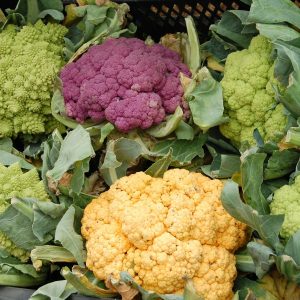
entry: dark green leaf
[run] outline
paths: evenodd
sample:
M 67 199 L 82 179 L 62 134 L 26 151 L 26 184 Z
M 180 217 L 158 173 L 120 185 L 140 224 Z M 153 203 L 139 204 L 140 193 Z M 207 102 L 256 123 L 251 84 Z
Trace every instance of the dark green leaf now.
M 292 172 L 294 169 L 299 159 L 300 155 L 298 152 L 290 150 L 286 150 L 278 151 L 280 150 L 275 150 L 272 154 L 270 158 L 268 159 L 267 164 L 264 171 L 264 179 L 267 180 L 279 178 Z
M 193 141 L 183 140 L 176 140 L 178 139 L 171 140 L 167 140 L 157 143 L 154 147 L 152 151 L 156 153 L 159 156 L 164 156 L 168 154 L 171 148 L 173 151 L 172 156 L 172 160 L 177 162 L 181 164 L 186 164 L 191 163 L 192 160 L 197 157 L 204 157 L 204 152 L 203 147 L 206 140 L 206 135 L 202 135 L 195 137 Z
M 217 33 L 217 34 L 222 36 L 235 43 L 238 47 L 243 48 L 248 48 L 249 45 L 252 38 L 257 32 L 253 24 L 250 31 L 247 27 L 247 34 L 244 34 L 243 31 L 247 25 L 243 24 L 247 19 L 248 15 L 248 11 L 235 11 L 225 11 L 220 22 L 211 26 L 210 29 Z M 247 26 L 250 27 L 250 25 Z
M 212 165 L 207 165 L 202 167 L 202 171 L 207 175 L 212 178 L 229 178 L 235 173 L 240 171 L 240 158 L 238 155 L 228 154 L 222 154 L 216 153 L 211 164 Z
M 149 167 L 145 172 L 147 174 L 153 177 L 163 177 L 163 175 L 168 169 L 172 161 L 172 148 L 171 148 L 168 154 L 164 157 L 158 160 Z
M 264 215 L 269 213 L 269 207 L 267 201 L 263 195 L 261 190 L 261 186 L 263 182 L 263 174 L 264 162 L 267 155 L 264 153 L 255 153 L 246 156 L 242 161 L 241 169 L 242 179 L 242 185 L 245 201 L 249 205 L 260 214 Z

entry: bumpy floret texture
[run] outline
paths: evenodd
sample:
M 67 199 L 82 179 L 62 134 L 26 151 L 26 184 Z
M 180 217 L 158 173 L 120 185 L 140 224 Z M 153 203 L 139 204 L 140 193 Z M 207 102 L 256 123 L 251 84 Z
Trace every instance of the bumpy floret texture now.
M 281 90 L 282 88 L 279 83 L 274 77 L 274 64 L 271 58 L 272 45 L 265 37 L 258 35 L 252 39 L 249 48 L 229 54 L 226 61 L 224 75 L 222 82 L 225 111 L 229 116 L 229 122 L 221 125 L 220 129 L 224 136 L 230 139 L 236 146 L 240 146 L 244 141 L 254 145 L 253 131 L 257 129 L 265 141 L 279 141 L 283 134 L 287 123 L 287 117 L 284 113 L 284 108 L 282 104 L 277 104 L 274 92 L 274 86 Z
M 18 197 L 22 198 L 29 197 L 38 199 L 42 201 L 47 201 L 49 200 L 42 181 L 40 181 L 38 173 L 36 169 L 33 169 L 25 173 L 23 173 L 18 162 L 8 167 L 6 167 L 0 164 L 0 213 L 3 213 L 9 204 L 9 200 L 13 197 Z M 0 247 L 4 248 L 7 251 L 13 256 L 18 257 L 23 263 L 29 259 L 29 255 L 28 251 L 20 248 L 15 245 L 4 233 L 0 231 Z
M 271 214 L 284 214 L 285 216 L 283 225 L 280 233 L 283 238 L 287 239 L 290 237 L 300 229 L 300 176 L 297 176 L 294 183 L 290 185 L 285 185 L 275 191 L 274 195 L 273 200 L 270 206 L 271 210 Z
M 64 67 L 60 76 L 63 83 L 63 94 L 68 115 L 80 122 L 89 119 L 98 122 L 107 120 L 115 125 L 120 131 L 125 132 L 135 128 L 146 129 L 163 121 L 168 114 L 172 114 L 178 106 L 182 106 L 186 118 L 189 113 L 187 103 L 182 99 L 183 91 L 178 74 L 182 72 L 189 77 L 190 73 L 188 69 L 180 60 L 180 56 L 175 52 L 157 44 L 152 46 L 147 45 L 141 40 L 134 38 L 107 39 L 103 44 L 93 46 L 75 62 L 69 64 Z
M 0 35 L 0 137 L 13 136 L 20 134 L 37 134 L 52 131 L 58 124 L 53 121 L 50 106 L 54 82 L 57 75 L 63 64 L 62 56 L 63 38 L 67 31 L 64 26 L 57 24 L 50 24 L 44 25 L 40 20 L 34 25 L 25 26 L 17 33 L 15 26 L 9 26 Z
M 117 279 L 120 271 L 126 271 L 133 276 L 134 280 L 146 289 L 162 293 L 181 293 L 184 287 L 184 278 L 192 278 L 199 294 L 210 300 L 231 299 L 233 282 L 236 276 L 234 251 L 245 244 L 247 240 L 247 229 L 245 225 L 232 218 L 224 209 L 219 198 L 224 184 L 218 180 L 212 180 L 198 173 L 194 173 L 181 169 L 174 169 L 166 172 L 163 178 L 153 178 L 141 172 L 119 179 L 107 192 L 103 193 L 86 207 L 82 221 L 82 234 L 86 240 L 87 256 L 86 266 L 92 270 L 97 278 L 104 280 L 112 276 Z

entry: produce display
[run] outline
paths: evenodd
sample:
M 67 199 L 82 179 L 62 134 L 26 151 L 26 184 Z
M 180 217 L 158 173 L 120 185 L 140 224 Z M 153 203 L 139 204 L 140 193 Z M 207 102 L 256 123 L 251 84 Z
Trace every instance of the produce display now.
M 140 30 L 129 10 L 136 4 L 93 0 L 61 1 L 19 0 L 17 6 L 0 12 L 0 299 L 9 298 L 1 287 L 32 288 L 30 300 L 48 299 L 65 300 L 79 294 L 83 297 L 120 299 L 205 300 L 300 299 L 300 84 L 300 8 L 291 0 L 243 0 L 245 10 L 232 10 L 228 7 L 219 20 L 210 26 L 208 38 L 203 41 L 196 14 L 180 17 L 187 27 L 185 32 L 162 32 L 159 41 Z

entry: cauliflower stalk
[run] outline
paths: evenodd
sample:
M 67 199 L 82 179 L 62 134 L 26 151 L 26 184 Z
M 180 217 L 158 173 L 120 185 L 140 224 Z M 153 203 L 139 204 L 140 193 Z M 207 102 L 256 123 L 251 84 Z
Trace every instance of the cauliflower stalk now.
M 57 24 L 50 24 L 44 25 L 42 21 L 38 21 L 35 25 L 24 26 L 18 33 L 14 25 L 9 25 L 0 35 L 0 82 L 1 86 L 0 91 L 0 137 L 8 137 L 15 136 L 19 134 L 37 134 L 52 131 L 55 127 L 60 126 L 54 120 L 51 114 L 51 100 L 54 81 L 63 63 L 62 58 L 63 38 L 67 31 L 64 26 Z
M 33 169 L 25 173 L 23 173 L 18 162 L 8 167 L 6 167 L 0 164 L 0 213 L 3 213 L 9 205 L 9 200 L 14 197 L 18 197 L 23 198 L 27 197 L 36 198 L 42 201 L 49 201 L 48 196 L 44 189 L 44 185 L 42 181 L 40 181 L 38 173 L 36 169 Z M 29 252 L 16 246 L 4 233 L 0 231 L 0 247 L 4 248 L 7 251 L 13 256 L 19 258 L 23 263 L 29 259 Z
M 234 52 L 228 55 L 225 66 L 224 77 L 221 82 L 222 83 L 225 112 L 230 117 L 229 122 L 221 125 L 220 129 L 223 135 L 231 140 L 237 147 L 247 141 L 251 144 L 255 143 L 253 136 L 254 129 L 258 129 L 261 136 L 267 141 L 279 141 L 284 134 L 287 122 L 287 117 L 284 113 L 284 105 L 276 103 L 273 85 L 281 89 L 282 88 L 274 77 L 274 64 L 271 58 L 272 45 L 265 37 L 258 35 L 252 39 L 249 48 L 241 51 Z
M 232 218 L 224 209 L 220 201 L 220 195 L 224 184 L 218 180 L 212 180 L 198 173 L 193 173 L 183 169 L 174 169 L 166 172 L 163 178 L 154 178 L 141 172 L 119 179 L 107 192 L 103 193 L 86 207 L 82 221 L 82 235 L 86 239 L 87 257 L 86 263 L 88 268 L 93 271 L 96 277 L 102 280 L 106 280 L 111 276 L 118 280 L 120 271 L 127 271 L 142 288 L 164 294 L 177 293 L 183 292 L 185 282 L 183 278 L 191 278 L 198 293 L 209 300 L 231 299 L 233 282 L 236 276 L 235 260 L 234 251 L 245 244 L 247 240 L 247 230 L 245 225 Z
M 110 38 L 100 45 L 94 45 L 76 61 L 66 65 L 60 75 L 63 86 L 63 93 L 67 115 L 79 122 L 83 122 L 88 119 L 97 122 L 108 121 L 115 125 L 121 132 L 127 132 L 136 128 L 146 129 L 165 120 L 166 116 L 174 113 L 178 105 L 183 109 L 185 119 L 189 114 L 188 105 L 183 99 L 183 89 L 180 82 L 179 73 L 183 72 L 188 77 L 190 73 L 187 66 L 182 63 L 179 54 L 158 44 L 148 46 L 144 41 L 134 38 L 124 38 L 114 39 Z
M 297 176 L 294 183 L 290 185 L 285 185 L 275 191 L 272 203 L 270 204 L 271 214 L 285 214 L 284 222 L 281 229 L 281 236 L 287 240 L 300 229 L 300 221 L 299 223 L 300 217 L 300 176 Z

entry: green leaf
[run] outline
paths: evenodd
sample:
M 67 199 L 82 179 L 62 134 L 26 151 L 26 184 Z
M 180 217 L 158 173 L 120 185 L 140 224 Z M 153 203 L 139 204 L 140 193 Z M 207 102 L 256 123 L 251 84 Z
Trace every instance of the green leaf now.
M 104 39 L 109 37 L 130 36 L 134 34 L 137 28 L 131 23 L 126 24 L 126 16 L 129 11 L 129 7 L 126 3 L 118 4 L 109 1 L 100 6 L 94 5 L 89 5 L 78 7 L 74 9 L 75 16 L 73 16 L 74 25 L 70 29 L 67 37 L 69 41 L 65 50 L 65 54 L 67 54 L 67 58 L 71 62 L 88 49 L 90 45 L 102 43 Z
M 200 127 L 204 132 L 210 128 L 218 125 L 225 122 L 227 119 L 223 115 L 224 110 L 221 84 L 214 79 L 213 78 L 207 68 L 203 67 L 197 74 L 197 84 L 195 88 L 189 93 L 185 95 L 189 105 L 194 123 Z
M 65 263 L 75 263 L 76 261 L 75 257 L 73 256 L 71 252 L 60 246 L 50 245 L 46 245 L 42 246 L 38 246 L 33 249 L 30 254 L 31 259 L 34 267 L 38 270 L 42 265 L 44 261 L 54 263 L 60 262 Z
M 18 162 L 20 165 L 22 169 L 26 169 L 29 170 L 34 168 L 35 167 L 26 161 L 26 160 L 19 156 L 15 155 L 3 150 L 0 150 L 0 162 L 2 165 L 9 166 L 13 164 Z
M 13 144 L 11 139 L 6 137 L 7 138 L 1 138 L 0 141 L 0 150 L 2 151 L 11 152 L 13 148 Z
M 261 238 L 265 241 L 266 244 L 271 246 L 274 249 L 279 252 L 283 250 L 283 247 L 280 241 L 278 236 L 284 219 L 284 215 L 261 215 L 255 210 L 248 205 L 244 204 L 240 198 L 238 186 L 234 181 L 228 180 L 225 185 L 223 190 L 221 196 L 222 203 L 226 211 L 232 216 L 238 220 L 246 224 L 254 230 L 256 230 Z
M 300 157 L 300 155 L 298 152 L 291 150 L 284 150 L 280 151 L 278 150 L 274 150 L 270 158 L 268 159 L 267 164 L 264 171 L 264 179 L 267 180 L 279 178 L 291 173 L 294 169 Z
M 299 28 L 300 28 L 300 10 L 292 1 L 288 0 L 274 0 L 270 2 L 269 0 L 253 0 L 250 10 L 248 20 L 248 22 L 269 24 L 286 22 Z
M 70 167 L 74 165 L 74 163 L 78 162 L 95 155 L 91 142 L 90 136 L 86 130 L 81 126 L 79 125 L 73 131 L 69 132 L 61 144 L 58 158 L 55 163 L 53 168 L 46 173 L 47 179 L 56 182 L 61 179 L 64 173 L 69 170 Z
M 236 255 L 235 253 L 236 261 L 236 266 L 239 271 L 247 273 L 255 273 L 255 265 L 253 260 L 251 256 L 247 253 L 237 253 Z
M 285 25 L 273 24 L 256 24 L 257 29 L 259 30 L 260 34 L 266 37 L 272 41 L 278 40 L 289 41 L 299 38 L 300 38 L 300 33 L 293 29 Z
M 32 228 L 32 224 L 33 220 L 27 216 L 33 215 L 32 201 L 26 202 L 24 198 L 21 202 L 24 202 L 22 208 L 19 207 L 17 208 L 11 205 L 0 215 L 0 230 L 6 234 L 18 247 L 28 250 L 32 249 L 36 246 L 45 244 L 52 239 L 51 235 L 47 235 L 44 240 L 41 241 L 34 233 Z
M 168 116 L 166 121 L 163 122 L 156 126 L 152 127 L 151 128 L 147 130 L 147 133 L 152 136 L 157 138 L 161 138 L 165 137 L 169 135 L 174 131 L 175 131 L 182 120 L 183 114 L 183 112 L 180 106 L 178 106 L 175 111 L 173 115 Z
M 268 273 L 274 263 L 274 261 L 271 256 L 274 254 L 274 251 L 270 248 L 263 244 L 255 242 L 249 242 L 247 246 L 248 253 L 250 254 L 254 262 L 255 266 L 255 272 L 258 278 L 261 279 L 264 275 Z
M 24 264 L 14 258 L 10 257 L 6 257 L 5 259 L 1 259 L 0 266 L 0 286 L 5 286 L 22 287 L 24 288 L 29 287 L 33 287 L 38 286 L 46 282 L 48 275 L 47 269 L 37 273 L 33 266 L 29 264 Z
M 264 161 L 265 161 L 267 155 L 264 153 L 255 153 L 246 156 L 242 161 L 241 169 L 242 179 L 242 185 L 245 201 L 249 205 L 260 214 L 264 215 L 269 213 L 269 208 L 268 203 L 261 191 L 261 186 L 263 182 Z
M 152 154 L 145 146 L 134 140 L 126 138 L 120 138 L 116 140 L 110 140 L 107 144 L 106 152 L 104 160 L 100 167 L 100 172 L 106 183 L 110 185 L 120 178 L 126 175 L 126 171 L 130 165 L 134 165 L 136 160 L 142 155 L 147 155 Z
M 299 286 L 300 282 L 300 266 L 296 264 L 296 263 L 292 257 L 287 255 L 282 255 L 278 256 L 274 256 L 274 258 L 278 271 L 285 276 L 288 280 L 297 283 Z
M 116 297 L 117 295 L 115 292 L 102 288 L 90 281 L 89 276 L 89 271 L 86 269 L 82 269 L 77 266 L 73 266 L 72 271 L 67 267 L 63 267 L 61 271 L 61 275 L 73 286 L 76 288 L 76 289 L 80 294 L 92 297 L 103 298 L 107 298 Z M 93 280 L 94 282 L 97 280 Z
M 278 56 L 276 61 L 275 72 L 275 76 L 277 76 L 281 82 L 285 82 L 288 84 L 287 88 L 284 93 L 280 96 L 280 100 L 293 115 L 293 116 L 298 117 L 300 116 L 300 101 L 298 97 L 300 90 L 300 38 L 299 38 L 291 42 L 275 41 L 274 44 L 277 51 Z M 288 83 L 287 80 L 287 76 L 288 78 Z
M 212 178 L 228 178 L 232 177 L 233 174 L 240 171 L 240 158 L 238 155 L 230 154 L 222 154 L 215 152 L 215 154 L 212 162 L 210 165 L 206 165 L 201 168 L 204 173 L 208 176 Z
M 52 9 L 47 9 L 42 11 L 41 11 L 38 16 L 39 19 L 42 19 L 49 15 L 50 16 L 55 20 L 60 21 L 64 20 L 64 14 L 62 12 Z
M 51 15 L 54 19 L 59 20 L 61 20 L 63 7 L 62 1 L 58 0 L 47 1 L 45 0 L 19 0 L 15 10 L 11 10 L 10 14 L 19 14 L 23 16 L 25 20 L 29 23 L 34 24 L 38 19 L 43 18 L 47 15 Z M 48 11 L 49 12 L 44 12 L 44 11 Z
M 291 236 L 286 245 L 284 251 L 284 253 L 292 257 L 296 264 L 300 267 L 300 230 L 299 230 L 292 236 Z
M 84 266 L 84 259 L 83 240 L 81 236 L 75 232 L 74 228 L 75 214 L 75 210 L 74 206 L 70 206 L 58 224 L 55 233 L 55 241 L 60 242 L 63 247 L 72 253 L 76 260 L 80 266 Z
M 203 147 L 206 141 L 207 135 L 200 135 L 196 137 L 192 141 L 184 140 L 179 140 L 175 139 L 171 140 L 167 140 L 157 143 L 154 147 L 152 151 L 159 156 L 167 156 L 171 148 L 173 150 L 172 155 L 172 161 L 177 162 L 182 165 L 191 163 L 192 160 L 197 157 L 204 157 L 204 152 Z
M 252 38 L 257 32 L 254 25 L 248 25 L 244 24 L 248 17 L 248 11 L 240 11 L 229 10 L 224 12 L 220 21 L 216 24 L 211 25 L 209 28 L 217 34 L 223 37 L 232 42 L 240 48 L 248 48 L 249 45 Z M 245 33 L 245 29 L 247 32 Z
M 125 283 L 126 285 L 135 289 L 142 295 L 142 299 L 145 300 L 153 300 L 157 299 L 168 300 L 183 300 L 183 296 L 176 294 L 159 294 L 151 291 L 147 291 L 134 281 L 132 277 L 126 272 L 120 272 L 120 282 L 116 281 L 112 281 L 112 285 L 118 290 L 118 288 L 120 285 L 120 283 Z
M 163 175 L 168 169 L 172 161 L 172 148 L 171 148 L 168 154 L 164 157 L 158 160 L 149 167 L 145 172 L 147 174 L 153 177 L 163 177 Z
M 74 129 L 78 126 L 78 122 L 71 118 L 67 117 L 66 113 L 65 108 L 64 98 L 61 91 L 62 87 L 62 84 L 59 78 L 57 80 L 58 82 L 56 83 L 57 87 L 53 94 L 51 102 L 51 111 L 54 118 L 58 121 L 64 125 L 69 128 Z M 96 123 L 91 121 L 85 121 L 84 123 L 79 126 L 86 128 L 96 125 Z
M 235 287 L 237 290 L 241 290 L 248 291 L 246 297 L 240 299 L 249 300 L 280 300 L 270 292 L 263 287 L 262 285 L 255 281 L 249 279 L 245 277 L 239 277 L 235 283 Z
M 185 22 L 187 30 L 188 38 L 189 51 L 188 56 L 188 61 L 186 62 L 188 66 L 192 73 L 192 74 L 196 74 L 201 65 L 201 59 L 200 44 L 198 35 L 193 18 L 189 16 L 185 18 Z
M 73 175 L 71 179 L 70 186 L 70 195 L 77 194 L 75 195 L 79 195 L 82 190 L 84 183 L 85 176 L 84 175 L 89 169 L 90 157 L 87 158 L 81 161 L 79 161 L 74 164 Z
M 61 280 L 59 281 L 55 281 L 47 284 L 41 287 L 33 293 L 29 300 L 42 300 L 46 299 L 55 300 L 63 300 L 68 299 L 70 295 L 75 293 L 77 292 L 75 288 L 68 284 L 67 280 Z
M 194 131 L 193 127 L 186 123 L 187 122 L 181 121 L 178 126 L 175 132 L 177 139 L 193 140 L 194 138 Z

